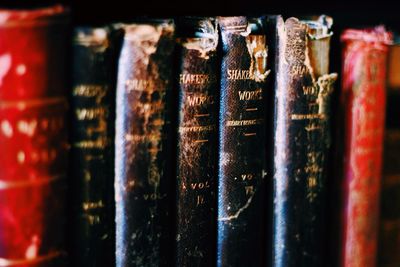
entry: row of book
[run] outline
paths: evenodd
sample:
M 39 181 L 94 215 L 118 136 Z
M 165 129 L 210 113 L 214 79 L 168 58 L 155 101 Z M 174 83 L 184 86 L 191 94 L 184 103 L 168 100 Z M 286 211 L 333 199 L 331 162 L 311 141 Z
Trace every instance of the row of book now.
M 141 20 L 102 27 L 77 27 L 71 38 L 68 12 L 60 6 L 34 10 L 0 10 L 0 266 L 66 266 L 134 266 L 347 266 L 376 266 L 378 245 L 379 204 L 385 113 L 386 62 L 393 35 L 381 26 L 362 30 L 348 29 L 341 34 L 343 58 L 341 101 L 334 101 L 336 74 L 329 71 L 329 60 L 332 18 L 323 16 L 302 20 L 278 16 L 248 17 L 180 17 L 173 20 Z M 382 236 L 388 242 L 382 242 L 385 266 L 399 266 L 400 259 L 395 250 L 400 234 L 398 204 L 392 203 L 398 196 L 399 172 L 391 165 L 392 172 L 383 184 Z M 394 119 L 392 130 L 387 132 L 392 156 L 399 160 L 400 135 Z M 332 109 L 339 115 L 334 121 Z

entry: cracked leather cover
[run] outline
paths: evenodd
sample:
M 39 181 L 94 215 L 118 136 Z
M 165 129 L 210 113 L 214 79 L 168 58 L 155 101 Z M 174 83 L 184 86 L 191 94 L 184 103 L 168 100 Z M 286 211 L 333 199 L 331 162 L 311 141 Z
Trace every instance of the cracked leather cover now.
M 172 246 L 168 241 L 168 235 L 171 229 L 168 223 L 169 213 L 169 186 L 172 181 L 166 167 L 171 167 L 173 155 L 169 155 L 168 143 L 173 142 L 168 139 L 170 120 L 169 99 L 172 89 L 172 76 L 173 54 L 175 43 L 173 36 L 175 26 L 169 20 L 146 23 L 123 25 L 124 37 L 118 68 L 115 151 L 115 190 L 116 212 L 116 267 L 139 266 L 161 266 L 168 265 L 165 258 L 171 254 L 168 250 Z
M 72 209 L 70 214 L 71 228 L 69 236 L 70 240 L 71 266 L 85 266 L 90 267 L 111 266 L 115 264 L 115 233 L 114 212 L 115 208 L 114 199 L 114 140 L 115 108 L 115 89 L 119 40 L 118 36 L 112 34 L 108 28 L 98 28 L 80 27 L 75 29 L 73 44 L 72 86 L 70 94 L 72 115 L 70 179 L 71 188 L 69 196 Z
M 265 248 L 264 223 L 265 199 L 264 195 L 266 173 L 265 130 L 265 97 L 266 83 L 270 72 L 267 67 L 268 53 L 266 38 L 261 21 L 244 17 L 218 17 L 221 40 L 221 52 L 222 56 L 221 77 L 219 135 L 220 144 L 219 149 L 218 203 L 217 250 L 217 266 L 261 266 L 264 262 Z
M 278 41 L 276 56 L 276 73 L 277 71 L 275 98 L 274 131 L 275 146 L 274 151 L 274 180 L 273 245 L 273 266 L 292 266 L 301 267 L 323 266 L 325 223 L 324 218 L 325 204 L 325 192 L 328 156 L 328 150 L 330 146 L 330 98 L 337 75 L 329 73 L 329 45 L 331 33 L 330 29 L 331 19 L 322 15 L 317 21 L 301 21 L 296 18 L 290 18 L 285 21 L 280 17 L 277 26 Z
M 0 10 L 0 170 L 0 266 L 38 267 L 65 266 L 65 199 L 68 146 L 67 123 L 66 117 L 67 105 L 66 53 L 69 42 L 67 27 L 68 23 L 66 10 L 60 5 L 43 9 L 27 10 Z
M 344 147 L 343 184 L 344 198 L 342 238 L 342 247 L 341 266 L 371 267 L 376 265 L 377 236 L 379 213 L 379 197 L 381 178 L 383 141 L 385 112 L 386 76 L 386 64 L 388 45 L 393 37 L 382 27 L 358 30 L 352 29 L 345 30 L 341 36 L 343 45 L 342 74 L 342 108 L 346 112 L 344 130 Z
M 177 207 L 176 266 L 215 266 L 215 260 L 216 226 L 215 222 L 216 214 L 216 197 L 218 146 L 218 136 L 219 64 L 217 53 L 218 36 L 216 18 L 183 17 L 177 24 L 178 50 L 179 116 L 177 178 Z

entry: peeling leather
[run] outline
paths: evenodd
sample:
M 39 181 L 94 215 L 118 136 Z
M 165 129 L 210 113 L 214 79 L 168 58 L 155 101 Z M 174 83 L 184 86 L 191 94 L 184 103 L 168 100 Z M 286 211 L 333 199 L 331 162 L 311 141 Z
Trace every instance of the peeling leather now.
M 174 45 L 174 25 L 169 19 L 138 24 L 120 25 L 125 33 L 118 68 L 115 151 L 115 190 L 116 212 L 116 267 L 139 266 L 169 266 L 167 259 L 170 255 L 169 224 L 170 217 L 169 202 L 171 198 L 169 189 L 172 178 L 167 168 L 171 168 L 173 156 L 170 151 L 167 140 L 170 133 L 170 120 L 171 112 L 168 99 L 171 95 L 172 87 L 172 72 Z
M 219 65 L 217 52 L 218 36 L 216 18 L 185 17 L 177 22 L 178 51 L 177 56 L 178 60 L 179 94 L 179 119 L 177 177 L 176 185 L 177 191 L 177 224 L 176 253 L 176 266 L 215 266 L 215 259 L 216 227 L 215 223 L 216 211 L 216 199 L 218 147 Z M 189 79 L 201 76 L 201 80 Z M 191 129 L 201 129 L 196 131 Z
M 260 266 L 264 265 L 265 245 L 264 226 L 265 198 L 265 178 L 267 174 L 265 147 L 266 90 L 272 90 L 267 85 L 269 69 L 267 67 L 267 46 L 265 33 L 259 20 L 242 17 L 219 17 L 219 22 L 221 37 L 221 50 L 222 56 L 219 137 L 220 142 L 218 200 L 218 221 L 217 266 Z M 259 97 L 252 99 L 241 99 L 240 94 L 244 92 L 255 92 L 261 90 Z M 249 75 L 237 75 L 236 69 L 248 71 Z
M 275 145 L 274 152 L 274 184 L 273 255 L 273 265 L 278 267 L 287 266 L 306 267 L 323 266 L 325 223 L 324 219 L 325 203 L 325 191 L 328 155 L 330 144 L 330 99 L 337 74 L 328 74 L 329 60 L 330 20 L 324 19 L 313 21 L 300 21 L 296 18 L 288 18 L 285 22 L 281 17 L 277 24 L 278 42 L 276 61 L 276 67 L 277 75 L 275 97 L 274 134 Z

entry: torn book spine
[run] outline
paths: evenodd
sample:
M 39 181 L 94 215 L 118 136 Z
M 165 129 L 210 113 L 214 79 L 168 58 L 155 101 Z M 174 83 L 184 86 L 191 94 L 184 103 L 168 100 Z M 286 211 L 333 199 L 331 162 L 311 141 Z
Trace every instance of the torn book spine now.
M 219 141 L 218 206 L 217 245 L 217 266 L 260 266 L 264 265 L 265 245 L 266 238 L 264 234 L 265 200 L 264 196 L 266 175 L 265 128 L 265 98 L 266 82 L 270 72 L 267 68 L 268 50 L 266 43 L 266 37 L 260 20 L 243 17 L 218 17 L 221 40 L 222 52 L 219 133 Z
M 171 230 L 169 223 L 170 213 L 169 201 L 171 197 L 169 188 L 172 181 L 168 169 L 174 164 L 170 162 L 174 156 L 169 154 L 170 117 L 171 113 L 169 100 L 173 85 L 172 78 L 173 53 L 175 45 L 174 34 L 174 24 L 169 20 L 159 20 L 138 24 L 120 25 L 125 32 L 119 61 L 117 82 L 115 154 L 116 247 L 116 267 L 141 266 L 172 266 L 166 259 L 173 253 L 168 250 L 172 247 L 169 239 Z
M 215 266 L 216 225 L 216 199 L 218 148 L 218 141 L 219 65 L 217 52 L 218 36 L 216 18 L 184 17 L 177 22 L 178 51 L 177 55 L 178 65 L 178 82 L 179 96 L 177 172 L 176 188 L 177 192 L 177 201 L 176 266 Z
M 329 74 L 329 49 L 331 33 L 330 28 L 331 21 L 329 17 L 321 16 L 317 21 L 301 21 L 296 18 L 288 18 L 285 22 L 281 17 L 277 24 L 278 42 L 276 56 L 276 69 L 277 73 L 275 95 L 274 136 L 275 144 L 274 148 L 273 201 L 273 266 L 303 266 L 312 267 L 323 266 L 325 226 L 325 193 L 328 157 L 328 152 L 330 145 L 330 99 L 337 74 Z

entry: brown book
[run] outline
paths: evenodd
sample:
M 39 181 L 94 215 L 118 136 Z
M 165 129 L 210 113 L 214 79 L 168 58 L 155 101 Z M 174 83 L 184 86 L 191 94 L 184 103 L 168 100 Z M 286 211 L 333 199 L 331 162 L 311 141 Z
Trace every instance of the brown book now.
M 167 238 L 171 236 L 172 229 L 169 224 L 170 212 L 168 203 L 171 199 L 169 187 L 173 181 L 167 168 L 174 168 L 169 148 L 174 139 L 169 136 L 171 113 L 169 102 L 172 91 L 172 68 L 175 43 L 174 36 L 174 24 L 169 20 L 147 22 L 123 25 L 124 35 L 118 68 L 116 106 L 115 166 L 116 238 L 116 267 L 141 266 L 171 266 L 166 258 L 171 257 L 172 241 Z

